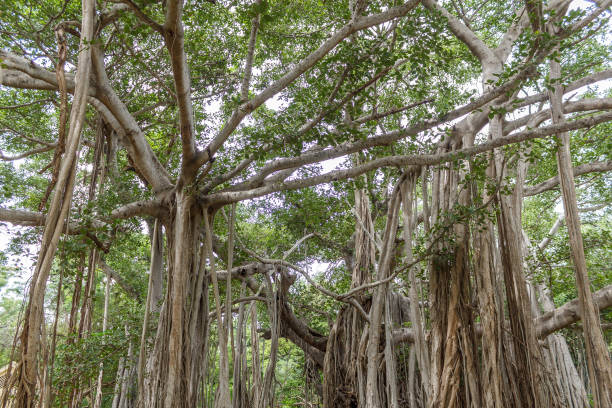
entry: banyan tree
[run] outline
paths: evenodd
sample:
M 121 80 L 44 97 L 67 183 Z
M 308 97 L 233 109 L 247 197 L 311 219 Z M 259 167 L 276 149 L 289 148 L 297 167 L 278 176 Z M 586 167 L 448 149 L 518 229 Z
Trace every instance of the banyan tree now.
M 0 309 L 3 313 L 0 364 L 5 365 L 0 400 L 1 407 L 341 407 L 612 407 L 612 337 L 611 208 L 612 130 L 610 1 L 332 0 L 6 0 L 0 6 L 0 156 L 1 206 Z

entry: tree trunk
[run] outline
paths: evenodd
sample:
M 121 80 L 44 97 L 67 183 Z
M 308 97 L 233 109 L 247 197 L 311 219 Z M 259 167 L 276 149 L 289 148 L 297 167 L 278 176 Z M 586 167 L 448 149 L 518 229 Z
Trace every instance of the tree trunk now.
M 194 199 L 183 191 L 179 191 L 175 193 L 176 203 L 176 212 L 173 218 L 167 221 L 166 229 L 168 260 L 168 281 L 166 287 L 166 296 L 161 309 L 155 344 L 146 376 L 149 382 L 145 390 L 145 406 L 170 408 L 194 406 L 197 401 L 205 343 L 202 336 L 206 336 L 208 313 L 204 300 L 208 285 L 203 275 L 206 271 L 200 262 L 198 246 L 202 211 L 195 203 Z M 192 337 L 192 333 L 201 333 Z
M 587 359 L 587 363 L 594 404 L 596 408 L 612 407 L 612 364 L 607 346 L 602 335 L 598 310 L 593 302 L 586 264 L 577 205 L 570 150 L 570 140 L 569 133 L 564 132 L 558 135 L 560 143 L 557 150 L 557 160 L 567 228 L 570 240 L 570 248 L 571 256 L 574 266 L 580 309 L 583 322 L 583 330 Z M 550 67 L 551 72 L 550 77 L 554 82 L 554 90 L 550 94 L 551 107 L 553 123 L 564 123 L 564 118 L 561 104 L 563 92 L 560 80 L 561 68 L 559 62 L 551 58 Z
M 161 295 L 163 266 L 163 239 L 161 222 L 156 218 L 151 236 L 151 255 L 147 296 L 144 313 L 139 355 L 138 360 L 138 404 L 140 408 L 144 407 L 145 366 L 148 360 L 146 355 L 147 335 L 149 328 L 149 322 L 151 313 L 159 311 L 159 303 L 161 299 Z
M 424 401 L 427 402 L 430 391 L 430 366 L 429 355 L 425 339 L 425 328 L 421 317 L 422 312 L 419 306 L 420 300 L 417 288 L 420 283 L 416 275 L 417 265 L 409 269 L 409 276 L 410 286 L 409 290 L 410 304 L 410 320 L 414 329 L 415 335 L 414 347 L 424 389 L 425 396 Z M 411 174 L 403 185 L 403 232 L 406 264 L 411 264 L 413 261 L 413 254 L 412 245 L 416 223 L 414 219 L 416 204 L 415 194 L 416 180 L 416 176 Z M 423 197 L 424 209 L 428 198 L 425 193 Z M 427 182 L 424 177 L 421 181 L 425 186 Z
M 369 313 L 368 342 L 366 350 L 367 367 L 366 376 L 366 408 L 376 408 L 384 406 L 385 402 L 382 398 L 381 391 L 379 384 L 379 352 L 381 328 L 384 304 L 388 291 L 388 283 L 379 285 L 374 289 L 374 293 L 372 299 L 372 305 Z M 399 186 L 395 187 L 389 205 L 387 221 L 383 236 L 381 252 L 376 279 L 379 280 L 385 279 L 390 273 L 395 247 L 395 239 L 397 231 L 400 204 L 401 200 L 399 192 Z
M 39 256 L 32 280 L 29 296 L 29 301 L 25 314 L 23 330 L 21 336 L 21 360 L 15 373 L 19 378 L 16 399 L 16 405 L 21 408 L 33 408 L 36 403 L 37 387 L 37 363 L 40 346 L 40 332 L 44 319 L 44 298 L 47 280 L 51 269 L 59 238 L 69 211 L 74 186 L 77 158 L 77 153 L 86 110 L 91 64 L 91 53 L 90 48 L 87 44 L 93 39 L 93 33 L 95 4 L 93 0 L 83 0 L 82 5 L 82 17 L 80 46 L 81 51 L 78 58 L 76 80 L 77 88 L 74 93 L 73 105 L 70 115 L 69 133 L 67 139 L 67 150 L 63 158 L 53 199 L 46 220 Z
M 107 274 L 106 279 L 105 291 L 104 306 L 104 310 L 102 330 L 103 334 L 106 334 L 108 322 L 108 318 L 110 295 L 110 286 L 111 278 Z M 100 408 L 102 401 L 102 394 L 103 372 L 104 364 L 102 361 L 100 364 L 100 369 L 97 381 L 96 394 L 94 408 Z

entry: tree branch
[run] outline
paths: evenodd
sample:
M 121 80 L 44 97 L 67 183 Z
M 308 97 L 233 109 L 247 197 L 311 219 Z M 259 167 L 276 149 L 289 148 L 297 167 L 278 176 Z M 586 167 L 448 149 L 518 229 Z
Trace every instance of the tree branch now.
M 295 180 L 274 184 L 245 191 L 233 192 L 221 192 L 200 198 L 204 206 L 220 206 L 230 203 L 258 197 L 274 192 L 298 189 L 329 182 L 353 178 L 372 170 L 382 167 L 397 167 L 433 165 L 473 156 L 482 153 L 507 145 L 544 137 L 566 131 L 589 127 L 612 120 L 612 111 L 599 115 L 564 123 L 516 133 L 500 138 L 488 141 L 476 146 L 439 154 L 431 154 L 396 156 L 389 156 L 374 160 L 352 168 L 333 171 L 309 178 Z M 361 150 L 367 147 L 386 144 L 387 143 L 371 143 L 372 140 L 380 140 L 385 136 L 373 138 L 361 143 L 351 144 L 349 148 L 335 148 L 295 158 L 293 166 L 307 164 L 325 160 Z M 365 147 L 355 148 L 360 144 L 366 144 Z
M 193 168 L 189 165 L 196 155 L 196 150 L 194 138 L 193 109 L 191 94 L 191 78 L 184 47 L 184 31 L 182 23 L 183 5 L 183 0 L 170 0 L 167 4 L 166 16 L 163 31 L 166 46 L 169 51 L 175 86 L 177 103 L 179 111 L 179 120 L 183 154 L 182 161 L 181 177 L 190 182 L 195 175 L 197 168 Z
M 431 10 L 438 12 L 448 21 L 448 25 L 453 34 L 467 46 L 475 57 L 476 56 L 481 63 L 498 60 L 497 58 L 491 49 L 471 30 L 463 23 L 435 0 L 423 0 L 422 2 L 424 6 Z
M 560 307 L 535 319 L 536 334 L 539 339 L 543 339 L 549 335 L 570 325 L 581 320 L 580 316 L 578 299 L 574 299 Z M 612 306 L 612 284 L 601 289 L 593 294 L 593 300 L 599 310 L 603 310 Z M 394 345 L 406 342 L 410 343 L 414 341 L 414 332 L 412 328 L 394 329 L 393 336 Z M 476 325 L 476 332 L 482 334 L 482 327 Z
M 114 270 L 105 263 L 105 261 L 100 258 L 98 263 L 101 269 L 102 269 L 109 279 L 111 278 L 123 289 L 125 293 L 137 299 L 139 303 L 142 303 L 142 297 L 140 293 L 132 286 L 128 283 Z
M 612 170 L 612 161 L 603 161 L 599 162 L 596 162 L 580 165 L 573 168 L 573 173 L 574 177 L 595 172 L 606 172 Z M 531 196 L 539 194 L 543 192 L 551 190 L 557 187 L 560 181 L 558 175 L 536 185 L 525 187 L 523 192 L 524 196 Z
M 193 165 L 198 168 L 203 164 L 211 159 L 229 136 L 241 122 L 244 117 L 249 114 L 275 95 L 284 89 L 296 79 L 312 67 L 345 39 L 354 33 L 405 15 L 418 4 L 419 0 L 411 0 L 401 6 L 393 7 L 381 13 L 353 20 L 344 26 L 327 40 L 316 50 L 310 54 L 284 75 L 251 100 L 243 104 L 235 111 L 222 129 L 203 151 L 199 153 Z
M 569 84 L 562 89 L 565 94 L 587 85 L 612 78 L 612 70 L 606 70 L 597 72 L 584 77 Z M 543 92 L 538 94 L 526 97 L 510 104 L 513 109 L 516 109 L 537 103 L 547 101 L 549 96 L 548 92 Z
M 552 311 L 539 316 L 535 321 L 537 337 L 544 338 L 550 334 L 566 327 L 580 320 L 579 299 L 575 299 Z M 609 285 L 593 293 L 593 300 L 597 308 L 601 311 L 612 306 L 612 285 Z
M 55 145 L 51 145 L 49 146 L 45 146 L 22 153 L 18 154 L 14 156 L 5 156 L 0 150 L 0 160 L 5 161 L 13 161 L 21 159 L 40 153 L 46 152 L 52 150 L 56 147 Z

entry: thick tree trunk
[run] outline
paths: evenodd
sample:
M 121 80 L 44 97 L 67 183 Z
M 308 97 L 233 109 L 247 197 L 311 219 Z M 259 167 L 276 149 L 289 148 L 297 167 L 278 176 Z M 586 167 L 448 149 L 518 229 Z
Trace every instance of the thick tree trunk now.
M 161 309 L 154 349 L 151 356 L 151 364 L 147 368 L 147 385 L 145 389 L 145 406 L 170 408 L 194 406 L 197 402 L 202 366 L 208 315 L 207 307 L 204 302 L 208 279 L 204 279 L 205 269 L 200 262 L 199 237 L 202 211 L 195 203 L 194 199 L 184 191 L 179 191 L 175 193 L 176 199 L 176 215 L 166 225 L 168 260 L 168 279 L 165 299 Z M 201 333 L 196 336 L 191 333 Z
M 612 406 L 612 363 L 610 359 L 609 352 L 601 331 L 599 313 L 592 300 L 592 294 L 589 281 L 584 251 L 578 211 L 570 150 L 570 140 L 569 133 L 564 132 L 558 135 L 560 143 L 557 152 L 557 160 L 567 228 L 570 240 L 570 250 L 574 267 L 581 315 L 583 320 L 583 330 L 590 383 L 593 396 L 594 406 L 603 408 Z M 561 103 L 563 93 L 560 81 L 561 68 L 559 63 L 552 58 L 550 63 L 551 73 L 551 80 L 557 81 L 554 85 L 554 90 L 550 96 L 553 123 L 564 123 L 564 118 Z

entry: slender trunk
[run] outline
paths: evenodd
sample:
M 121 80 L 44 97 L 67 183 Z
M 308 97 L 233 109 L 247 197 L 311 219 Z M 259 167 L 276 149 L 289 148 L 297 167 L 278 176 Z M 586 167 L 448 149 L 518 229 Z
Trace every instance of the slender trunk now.
M 237 343 L 236 352 L 234 355 L 233 382 L 234 395 L 233 404 L 233 408 L 248 408 L 248 394 L 246 384 L 246 360 L 244 336 L 246 323 L 245 302 L 241 302 L 239 308 L 237 326 Z M 240 298 L 244 297 L 246 290 L 246 282 L 243 280 L 241 287 L 240 294 Z
M 250 315 L 251 325 L 250 330 L 251 342 L 252 364 L 251 368 L 253 381 L 250 394 L 250 398 L 253 404 L 261 398 L 261 370 L 259 348 L 259 338 L 257 332 L 257 313 L 255 301 L 253 300 L 250 305 Z
M 163 238 L 161 228 L 161 222 L 156 219 L 154 224 L 151 243 L 151 255 L 146 305 L 145 306 L 138 361 L 138 404 L 140 408 L 144 407 L 144 384 L 145 366 L 147 359 L 146 353 L 147 337 L 149 326 L 150 314 L 158 310 L 158 306 L 161 296 L 161 286 L 163 262 Z
M 419 283 L 416 273 L 416 266 L 409 269 L 409 278 L 410 286 L 409 290 L 410 304 L 410 320 L 414 329 L 415 337 L 414 346 L 425 393 L 424 399 L 427 401 L 430 390 L 429 380 L 430 378 L 429 353 L 425 341 L 425 329 L 421 317 L 422 312 L 419 306 L 420 301 L 417 287 Z M 409 176 L 407 180 L 404 184 L 403 199 L 403 230 L 406 264 L 411 264 L 413 261 L 413 254 L 412 245 L 416 223 L 414 219 L 415 195 L 416 178 Z M 423 202 L 427 201 L 427 197 L 423 196 Z M 426 179 L 421 181 L 426 185 Z
M 118 408 L 128 408 L 130 405 L 130 397 L 128 393 L 132 379 L 133 367 L 133 345 L 130 340 L 128 348 L 128 352 L 121 382 L 121 390 L 118 404 Z M 128 326 L 125 324 L 125 330 L 126 336 L 129 336 Z
M 230 340 L 232 354 L 231 355 L 235 364 L 238 360 L 236 358 L 236 352 L 233 325 L 232 300 L 232 274 L 227 272 L 226 287 L 225 310 L 225 318 L 222 327 L 225 332 L 226 330 L 231 341 Z M 227 270 L 231 272 L 233 265 L 234 237 L 234 227 L 236 206 L 235 203 L 231 206 L 228 229 L 229 229 L 228 238 Z M 233 392 L 233 397 L 238 400 L 240 396 L 236 391 L 236 383 L 234 383 Z M 228 408 L 233 405 L 231 398 L 230 397 Z M 228 359 L 228 384 L 229 382 L 229 357 Z
M 97 264 L 98 254 L 96 248 L 90 250 L 88 262 L 88 273 L 85 288 L 84 296 L 81 308 L 78 333 L 78 339 L 88 338 L 87 337 L 90 330 L 92 319 L 92 300 L 95 288 L 95 283 L 96 279 L 95 268 Z M 81 398 L 82 388 L 81 378 L 77 377 L 73 386 L 70 406 L 76 408 L 81 405 Z
M 409 408 L 416 408 L 418 407 L 417 403 L 415 382 L 416 376 L 416 351 L 414 347 L 411 347 L 409 353 L 408 374 L 408 378 L 407 385 L 408 389 L 407 393 L 409 397 Z
M 61 295 L 63 287 L 64 267 L 61 267 L 56 302 L 56 307 L 53 327 L 52 338 L 50 353 L 50 359 L 48 373 L 46 377 L 45 387 L 42 392 L 43 398 L 42 408 L 50 408 L 52 404 L 53 400 L 52 386 L 53 382 L 54 367 L 57 338 L 57 328 L 59 316 L 59 312 L 61 305 Z
M 105 292 L 103 322 L 102 333 L 106 334 L 108 323 L 109 304 L 110 296 L 110 283 L 111 281 L 110 276 L 107 275 L 106 279 Z M 102 394 L 103 372 L 104 365 L 102 361 L 100 364 L 100 370 L 98 376 L 94 408 L 100 408 L 102 401 Z
M 265 274 L 264 280 L 268 302 L 268 309 L 271 333 L 270 346 L 270 353 L 268 359 L 268 364 L 264 375 L 260 397 L 255 406 L 258 408 L 266 408 L 273 405 L 275 370 L 278 353 L 278 344 L 280 332 L 279 311 L 279 306 L 281 293 L 280 289 L 275 290 L 269 275 Z
M 390 305 L 389 303 L 390 293 L 387 292 L 385 300 L 385 309 L 384 313 L 385 319 L 384 325 L 385 333 L 385 350 L 384 348 L 387 389 L 387 407 L 394 408 L 399 408 L 397 382 L 397 376 L 395 360 L 395 354 L 392 342 L 392 322 Z
M 217 274 L 215 267 L 215 262 L 212 245 L 212 228 L 214 215 L 209 215 L 205 209 L 204 217 L 206 241 L 209 264 L 211 281 L 213 286 L 213 291 L 217 317 L 219 344 L 220 359 L 219 376 L 219 387 L 216 394 L 215 403 L 215 408 L 229 408 L 231 405 L 231 400 L 229 388 L 229 365 L 228 354 L 227 331 L 223 329 L 222 311 Z
M 113 400 L 110 408 L 118 408 L 121 395 L 121 388 L 123 376 L 125 365 L 125 358 L 121 357 L 119 360 L 117 371 L 115 379 L 115 385 L 113 395 Z
M 70 117 L 69 133 L 67 139 L 67 150 L 62 161 L 54 196 L 46 219 L 40 253 L 33 276 L 29 296 L 29 302 L 25 314 L 24 325 L 21 336 L 21 361 L 15 373 L 19 378 L 16 399 L 16 406 L 26 408 L 32 408 L 36 403 L 38 370 L 37 361 L 40 345 L 40 332 L 44 314 L 44 298 L 46 285 L 61 232 L 69 211 L 73 191 L 77 160 L 77 154 L 81 132 L 84 123 L 91 64 L 91 51 L 88 45 L 93 38 L 94 14 L 95 4 L 94 0 L 83 0 L 82 7 L 81 38 L 79 47 L 81 51 L 77 61 L 76 87 Z

